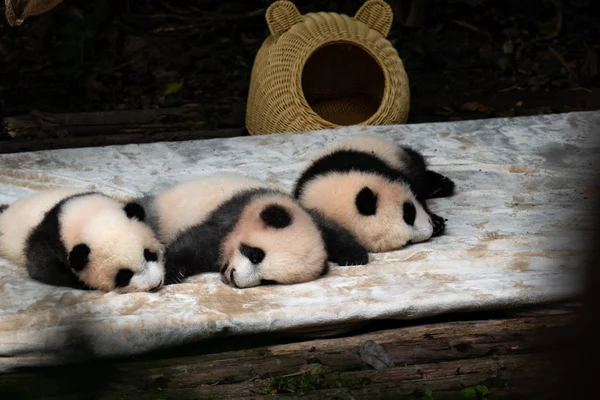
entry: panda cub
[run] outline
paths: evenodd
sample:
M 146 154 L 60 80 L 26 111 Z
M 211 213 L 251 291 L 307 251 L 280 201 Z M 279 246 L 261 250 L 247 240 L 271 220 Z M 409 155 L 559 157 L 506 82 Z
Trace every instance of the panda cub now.
M 305 208 L 319 212 L 348 230 L 369 252 L 382 252 L 396 250 L 410 243 L 421 242 L 442 234 L 445 228 L 444 219 L 428 210 L 426 199 L 453 195 L 455 182 L 434 171 L 429 170 L 421 154 L 406 146 L 398 146 L 392 142 L 372 135 L 362 135 L 333 143 L 315 156 L 296 182 L 293 194 Z
M 31 278 L 47 284 L 85 290 L 113 291 L 121 293 L 158 290 L 163 284 L 164 273 L 163 256 L 163 246 L 156 238 L 150 227 L 143 223 L 144 215 L 143 207 L 134 202 L 124 203 L 98 192 L 88 192 L 78 189 L 50 189 L 19 200 L 11 204 L 0 207 L 0 255 L 14 263 L 25 267 Z
M 166 247 L 165 255 L 166 283 L 179 283 L 186 277 L 206 272 L 220 272 L 222 282 L 233 287 L 245 288 L 267 283 L 294 284 L 314 280 L 328 271 L 328 259 L 341 265 L 362 264 L 368 262 L 368 253 L 342 228 L 324 219 L 317 221 L 308 213 L 288 194 L 261 181 L 234 174 L 214 174 L 174 185 L 156 193 L 139 199 L 148 216 L 148 221 Z

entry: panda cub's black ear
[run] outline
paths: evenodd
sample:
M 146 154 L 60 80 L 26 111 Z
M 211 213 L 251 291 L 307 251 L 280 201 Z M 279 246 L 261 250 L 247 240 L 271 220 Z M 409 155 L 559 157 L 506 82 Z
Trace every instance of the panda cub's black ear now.
M 265 224 L 276 229 L 282 229 L 290 225 L 291 225 L 293 219 L 292 216 L 286 208 L 276 204 L 270 204 L 263 209 L 260 214 L 260 217 Z
M 75 245 L 69 254 L 68 259 L 70 267 L 75 271 L 78 272 L 85 268 L 89 261 L 90 248 L 84 244 Z
M 139 220 L 140 221 L 144 221 L 146 215 L 144 209 L 139 203 L 135 202 L 129 202 L 124 206 L 124 210 L 126 213 L 127 217 L 131 219 L 135 218 Z

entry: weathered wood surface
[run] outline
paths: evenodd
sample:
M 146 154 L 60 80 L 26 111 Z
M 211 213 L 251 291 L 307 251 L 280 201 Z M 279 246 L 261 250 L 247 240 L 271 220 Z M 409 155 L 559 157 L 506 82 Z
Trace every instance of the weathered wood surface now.
M 135 399 L 210 399 L 259 398 L 274 388 L 270 377 L 283 377 L 309 382 L 319 381 L 315 390 L 292 389 L 297 394 L 304 390 L 304 398 L 352 398 L 359 399 L 411 397 L 418 398 L 426 388 L 434 391 L 436 399 L 455 398 L 463 387 L 484 384 L 489 387 L 494 399 L 515 399 L 534 390 L 536 379 L 543 377 L 546 360 L 540 334 L 551 336 L 573 323 L 573 315 L 564 314 L 506 319 L 440 323 L 387 330 L 340 338 L 324 339 L 188 357 L 79 366 L 0 375 L 0 391 L 19 398 L 37 398 L 41 392 L 45 399 L 62 398 Z M 380 345 L 395 364 L 392 368 L 375 370 L 361 359 L 359 349 L 368 339 Z M 307 369 L 313 371 L 313 375 L 302 375 Z M 287 393 L 284 388 L 277 393 Z
M 103 135 L 79 137 L 54 138 L 33 140 L 29 139 L 20 139 L 0 141 L 0 154 L 46 150 L 86 147 L 96 147 L 114 145 L 137 144 L 149 143 L 165 141 L 178 141 L 234 137 L 248 135 L 243 129 L 224 129 L 222 130 L 150 132 L 128 134 L 124 133 L 117 135 Z
M 124 133 L 128 134 L 132 133 L 193 130 L 203 129 L 204 124 L 201 120 L 199 111 L 192 107 L 176 108 L 128 110 L 101 112 L 93 112 L 54 114 L 35 112 L 26 115 L 4 118 L 2 125 L 5 132 L 8 136 L 15 138 L 56 138 L 119 134 Z
M 242 136 L 247 134 L 244 128 L 206 130 L 197 107 L 189 107 L 174 108 L 77 113 L 51 114 L 35 112 L 27 115 L 3 118 L 2 129 L 5 135 L 14 138 L 10 140 L 0 140 L 0 153 L 6 153 L 80 147 L 89 147 L 135 143 L 139 144 L 163 141 L 188 140 Z

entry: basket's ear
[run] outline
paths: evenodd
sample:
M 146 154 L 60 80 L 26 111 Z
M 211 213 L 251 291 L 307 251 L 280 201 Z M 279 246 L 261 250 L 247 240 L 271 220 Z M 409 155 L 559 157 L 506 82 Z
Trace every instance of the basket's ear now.
M 355 15 L 354 19 L 362 22 L 371 28 L 377 31 L 386 37 L 391 27 L 393 19 L 393 12 L 391 6 L 382 0 L 367 0 L 361 7 Z
M 268 7 L 266 11 L 266 18 L 269 29 L 272 35 L 277 38 L 290 29 L 295 24 L 303 21 L 302 16 L 296 7 L 291 1 L 285 0 L 277 0 Z

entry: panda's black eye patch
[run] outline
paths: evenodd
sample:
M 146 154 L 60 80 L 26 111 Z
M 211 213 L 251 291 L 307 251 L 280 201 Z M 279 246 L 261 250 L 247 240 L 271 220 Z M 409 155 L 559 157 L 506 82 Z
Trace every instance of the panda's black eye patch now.
M 89 259 L 90 249 L 87 245 L 83 244 L 75 245 L 69 254 L 68 258 L 70 267 L 75 271 L 79 272 L 85 268 L 88 263 Z
M 261 211 L 260 216 L 262 220 L 266 225 L 277 229 L 281 229 L 286 227 L 290 225 L 292 221 L 292 217 L 290 213 L 283 206 L 271 204 L 266 207 Z
M 405 222 L 409 225 L 413 226 L 416 216 L 416 211 L 415 207 L 412 202 L 407 201 L 403 203 L 403 218 Z
M 260 264 L 264 260 L 265 256 L 265 252 L 261 249 L 256 247 L 252 247 L 244 244 L 241 244 L 239 249 L 240 253 L 250 260 L 254 264 Z
M 355 204 L 359 213 L 366 216 L 375 215 L 377 208 L 377 196 L 372 190 L 365 186 L 357 195 L 355 200 Z
M 116 275 L 115 278 L 115 287 L 124 287 L 128 286 L 134 274 L 134 272 L 129 269 L 120 269 Z
M 147 262 L 153 262 L 158 260 L 158 256 L 157 253 L 153 252 L 148 249 L 145 249 L 144 252 L 144 257 Z
M 143 207 L 139 204 L 135 202 L 129 202 L 124 206 L 124 210 L 126 213 L 127 217 L 131 219 L 135 218 L 139 220 L 140 221 L 144 221 L 145 217 L 145 211 Z

